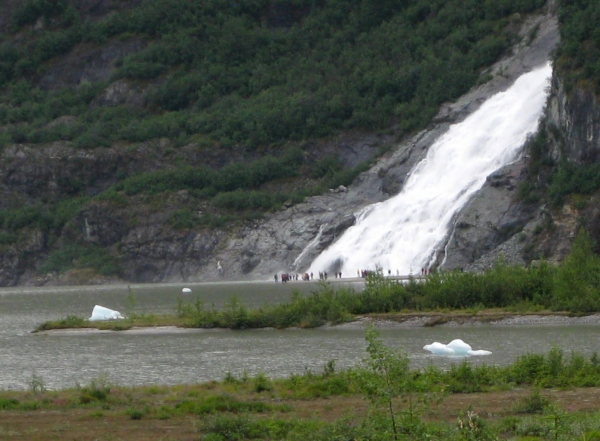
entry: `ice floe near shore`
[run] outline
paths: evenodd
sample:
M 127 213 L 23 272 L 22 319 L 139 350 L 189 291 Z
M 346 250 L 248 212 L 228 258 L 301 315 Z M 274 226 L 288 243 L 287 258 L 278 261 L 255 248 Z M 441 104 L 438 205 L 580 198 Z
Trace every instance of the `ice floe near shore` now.
M 492 352 L 485 350 L 473 350 L 471 346 L 460 339 L 455 339 L 448 344 L 444 344 L 437 342 L 424 346 L 423 349 L 429 351 L 434 355 L 449 356 L 475 356 L 490 355 Z
M 120 312 L 107 308 L 97 305 L 95 305 L 91 316 L 89 319 L 91 321 L 110 320 L 117 319 L 123 319 L 124 317 Z

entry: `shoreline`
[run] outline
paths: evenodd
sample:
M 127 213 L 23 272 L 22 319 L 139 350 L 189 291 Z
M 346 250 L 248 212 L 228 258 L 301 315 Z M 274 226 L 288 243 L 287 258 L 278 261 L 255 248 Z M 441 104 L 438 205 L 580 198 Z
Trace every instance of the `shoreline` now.
M 363 317 L 357 317 L 356 322 L 371 322 L 376 327 L 458 327 L 481 326 L 533 326 L 566 325 L 600 325 L 600 313 L 596 313 L 575 316 L 568 313 L 545 312 L 527 313 L 499 312 L 483 312 L 475 314 L 459 313 L 403 313 L 381 314 L 370 314 Z
M 441 327 L 512 326 L 558 326 L 581 325 L 600 325 L 600 313 L 574 316 L 567 313 L 516 313 L 482 312 L 477 314 L 457 313 L 410 313 L 370 314 L 358 316 L 349 322 L 338 324 L 328 324 L 312 328 L 293 327 L 278 329 L 269 327 L 257 328 L 248 328 L 236 331 L 261 330 L 265 331 L 274 330 L 323 329 L 350 330 L 363 329 L 368 323 L 378 329 L 395 328 Z M 166 324 L 154 325 L 133 325 L 124 329 L 122 319 L 111 321 L 98 321 L 96 326 L 88 326 L 52 329 L 31 332 L 39 334 L 67 334 L 121 332 L 145 334 L 150 333 L 180 333 L 203 332 L 235 331 L 229 328 L 198 328 Z M 114 330 L 106 326 L 115 325 Z

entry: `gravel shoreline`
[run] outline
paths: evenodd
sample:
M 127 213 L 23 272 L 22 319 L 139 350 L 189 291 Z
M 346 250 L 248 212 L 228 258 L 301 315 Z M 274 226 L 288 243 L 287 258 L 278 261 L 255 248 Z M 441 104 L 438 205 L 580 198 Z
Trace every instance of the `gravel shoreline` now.
M 495 314 L 473 315 L 431 314 L 414 315 L 410 314 L 397 314 L 387 318 L 383 315 L 379 316 L 369 316 L 359 317 L 351 322 L 330 327 L 337 329 L 347 329 L 361 328 L 370 323 L 377 328 L 396 328 L 441 326 L 445 327 L 494 326 L 545 326 L 568 325 L 600 325 L 600 314 L 593 314 L 582 316 L 573 316 L 557 314 Z

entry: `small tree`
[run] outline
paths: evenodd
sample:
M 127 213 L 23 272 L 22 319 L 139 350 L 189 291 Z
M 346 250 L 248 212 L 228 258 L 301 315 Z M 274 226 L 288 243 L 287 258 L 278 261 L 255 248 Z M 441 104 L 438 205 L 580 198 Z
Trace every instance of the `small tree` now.
M 379 333 L 370 325 L 365 331 L 365 337 L 368 343 L 367 350 L 369 357 L 364 360 L 365 368 L 355 371 L 356 379 L 360 389 L 374 406 L 385 408 L 390 420 L 394 440 L 398 439 L 398 429 L 394 399 L 410 389 L 410 376 L 408 359 L 405 354 L 395 352 L 383 345 L 379 337 Z
M 592 240 L 585 230 L 581 229 L 573 243 L 570 254 L 563 261 L 555 273 L 553 295 L 553 310 L 565 310 L 573 312 L 588 312 L 597 311 L 600 306 L 600 260 L 592 251 Z

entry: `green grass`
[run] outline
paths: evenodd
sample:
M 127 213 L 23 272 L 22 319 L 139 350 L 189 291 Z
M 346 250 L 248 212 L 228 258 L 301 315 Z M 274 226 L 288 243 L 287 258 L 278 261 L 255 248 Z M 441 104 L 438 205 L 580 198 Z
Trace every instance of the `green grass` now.
M 59 391 L 0 391 L 0 415 L 4 427 L 12 427 L 13 433 L 20 429 L 16 421 L 33 418 L 40 429 L 59 430 L 55 415 L 61 414 L 61 424 L 67 425 L 71 434 L 97 430 L 95 419 L 102 419 L 103 431 L 107 423 L 117 422 L 128 430 L 140 430 L 135 421 L 144 420 L 151 431 L 161 430 L 163 420 L 173 437 L 189 428 L 191 418 L 202 440 L 301 440 L 368 439 L 389 440 L 442 439 L 452 441 L 557 439 L 594 440 L 600 426 L 600 414 L 596 411 L 582 411 L 577 408 L 562 408 L 560 399 L 591 395 L 573 387 L 599 386 L 600 382 L 600 363 L 596 354 L 588 358 L 576 353 L 567 356 L 557 347 L 546 354 L 525 354 L 505 367 L 484 365 L 472 366 L 465 360 L 444 370 L 430 366 L 424 369 L 409 369 L 407 356 L 401 352 L 393 352 L 382 345 L 376 332 L 368 338 L 369 348 L 366 360 L 351 369 L 336 372 L 334 362 L 328 362 L 321 372 L 310 372 L 272 379 L 260 374 L 253 377 L 245 374 L 238 378 L 228 373 L 223 380 L 191 385 L 124 387 L 114 385 L 105 377 L 92 380 L 89 384 Z M 395 373 L 388 371 L 384 376 L 402 375 L 401 381 L 394 385 L 394 394 L 383 408 L 380 399 L 389 391 L 375 388 L 382 364 L 400 369 Z M 478 392 L 480 405 L 474 408 L 462 405 L 473 392 Z M 503 409 L 488 406 L 486 400 L 495 401 L 504 397 L 504 402 L 514 403 Z M 256 385 L 265 382 L 271 384 L 268 389 L 257 390 Z M 452 399 L 454 394 L 460 395 L 460 400 Z

